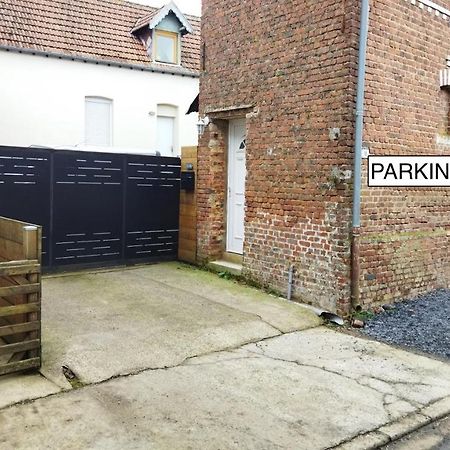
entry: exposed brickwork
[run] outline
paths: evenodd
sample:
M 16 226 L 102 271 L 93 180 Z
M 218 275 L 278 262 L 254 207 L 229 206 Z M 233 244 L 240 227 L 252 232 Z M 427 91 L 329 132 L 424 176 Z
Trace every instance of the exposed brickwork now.
M 372 154 L 381 155 L 396 154 L 428 154 L 450 155 L 450 145 L 437 145 L 437 138 L 448 132 L 449 94 L 439 89 L 439 70 L 445 67 L 446 58 L 450 53 L 450 22 L 435 14 L 403 0 L 379 0 L 372 3 L 368 51 L 365 129 L 364 139 L 369 145 Z M 412 296 L 431 289 L 448 285 L 450 281 L 450 194 L 448 189 L 370 189 L 366 187 L 363 191 L 362 214 L 363 221 L 361 254 L 362 272 L 362 298 L 365 303 L 380 303 Z M 450 2 L 439 0 L 440 5 L 450 8 Z
M 227 145 L 227 127 L 225 121 L 217 121 L 215 124 L 211 124 L 207 133 L 202 136 L 199 143 L 198 160 L 197 218 L 198 224 L 198 247 L 197 252 L 198 258 L 202 261 L 219 259 L 223 251 L 225 227 L 225 212 L 224 208 L 226 195 L 226 182 L 227 176 L 224 149 Z
M 227 118 L 247 114 L 247 170 L 244 269 L 247 276 L 282 292 L 286 291 L 289 265 L 296 266 L 295 296 L 302 300 L 344 313 L 350 308 L 350 248 L 352 180 L 338 180 L 339 170 L 352 170 L 359 0 L 277 1 L 204 0 L 203 37 L 206 44 L 205 71 L 201 79 L 200 110 L 215 120 L 202 138 L 199 151 L 199 255 L 202 260 L 217 259 L 225 249 Z M 438 75 L 449 53 L 449 22 L 403 0 L 380 0 L 372 3 L 369 48 L 366 139 L 375 154 L 437 152 L 436 133 L 444 128 L 447 101 L 439 91 Z M 448 222 L 450 218 L 450 200 L 442 191 L 411 191 L 365 190 L 363 198 L 362 263 L 362 293 L 364 302 L 386 301 L 444 284 L 448 276 Z M 341 131 L 336 140 L 329 131 L 335 127 Z M 450 146 L 439 150 L 450 152 Z M 406 228 L 411 234 L 400 233 Z
M 251 104 L 255 109 L 247 118 L 247 176 L 244 266 L 246 275 L 283 292 L 287 291 L 288 267 L 293 263 L 296 268 L 295 295 L 303 300 L 332 309 L 345 309 L 349 299 L 349 225 L 351 186 L 345 182 L 334 184 L 333 173 L 337 168 L 351 169 L 354 84 L 356 49 L 355 6 L 341 0 L 309 1 L 239 1 L 205 0 L 202 31 L 206 45 L 206 72 L 202 78 L 201 105 L 203 112 L 219 108 L 233 108 Z M 201 141 L 199 153 L 199 182 L 202 187 L 199 193 L 199 253 L 202 259 L 214 259 L 223 251 L 225 238 L 224 222 L 226 203 L 224 184 L 226 177 L 226 123 L 211 126 Z M 330 139 L 330 128 L 339 128 L 341 134 L 337 140 Z

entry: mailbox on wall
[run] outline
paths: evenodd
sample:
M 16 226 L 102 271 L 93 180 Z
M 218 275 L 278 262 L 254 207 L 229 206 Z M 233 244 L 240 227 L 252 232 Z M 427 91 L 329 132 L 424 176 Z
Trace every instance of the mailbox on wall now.
M 187 192 L 191 192 L 195 191 L 195 172 L 188 171 L 184 171 L 182 172 L 181 173 L 181 189 L 186 191 Z

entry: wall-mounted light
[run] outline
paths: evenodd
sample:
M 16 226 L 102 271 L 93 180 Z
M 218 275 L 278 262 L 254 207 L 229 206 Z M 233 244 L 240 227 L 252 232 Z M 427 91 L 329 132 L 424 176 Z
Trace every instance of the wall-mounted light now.
M 209 124 L 210 122 L 209 117 L 206 116 L 202 119 L 201 117 L 197 123 L 198 133 L 201 137 L 203 135 L 206 128 Z

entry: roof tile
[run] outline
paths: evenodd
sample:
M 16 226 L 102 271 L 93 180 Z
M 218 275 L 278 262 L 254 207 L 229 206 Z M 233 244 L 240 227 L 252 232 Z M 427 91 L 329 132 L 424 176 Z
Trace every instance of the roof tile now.
M 0 0 L 0 45 L 78 56 L 144 66 L 154 66 L 140 41 L 130 32 L 139 23 L 144 22 L 159 9 L 120 0 Z M 182 37 L 182 66 L 197 74 L 200 67 L 200 18 L 187 15 L 189 21 L 194 29 L 194 33 Z

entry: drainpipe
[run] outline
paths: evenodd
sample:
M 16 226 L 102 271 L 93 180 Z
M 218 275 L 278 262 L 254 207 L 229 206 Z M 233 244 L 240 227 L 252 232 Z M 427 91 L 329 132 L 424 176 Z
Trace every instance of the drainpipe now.
M 351 247 L 352 255 L 352 266 L 351 297 L 352 307 L 357 310 L 361 308 L 360 299 L 360 241 L 361 213 L 362 161 L 363 130 L 364 120 L 365 74 L 366 76 L 366 61 L 369 19 L 369 0 L 361 0 L 361 7 L 360 29 L 359 44 L 358 71 L 356 111 L 354 158 L 354 175 L 353 198 L 352 225 L 352 243 Z
M 287 298 L 290 302 L 292 298 L 293 284 L 294 266 L 294 265 L 290 265 L 288 279 L 288 285 Z

